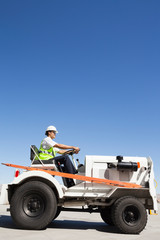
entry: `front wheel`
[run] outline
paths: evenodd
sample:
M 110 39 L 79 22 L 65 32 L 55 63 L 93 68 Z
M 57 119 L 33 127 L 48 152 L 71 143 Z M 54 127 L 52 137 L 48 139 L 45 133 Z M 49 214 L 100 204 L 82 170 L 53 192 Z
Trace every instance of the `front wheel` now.
M 55 195 L 53 191 L 49 186 L 42 182 L 36 181 L 31 181 L 24 184 L 17 189 L 13 195 L 12 199 L 11 200 L 11 207 L 10 209 L 12 218 L 18 227 L 26 229 L 33 229 L 37 230 L 39 229 L 43 229 L 51 222 L 55 215 L 57 211 L 57 201 Z
M 146 210 L 143 204 L 137 199 L 133 197 L 123 197 L 125 198 L 121 198 L 117 201 L 116 201 L 112 210 L 112 214 L 114 223 L 118 228 L 121 232 L 131 234 L 137 234 L 141 232 L 145 227 L 147 222 L 147 215 Z

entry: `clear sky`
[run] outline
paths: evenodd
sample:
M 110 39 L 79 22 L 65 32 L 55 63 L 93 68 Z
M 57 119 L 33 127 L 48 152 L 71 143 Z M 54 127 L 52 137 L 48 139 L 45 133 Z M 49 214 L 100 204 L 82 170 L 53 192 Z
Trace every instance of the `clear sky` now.
M 28 0 L 24 1 L 18 0 L 0 0 L 0 147 L 1 151 L 0 162 L 6 162 L 24 165 L 30 165 L 29 148 L 32 143 L 39 147 L 41 141 L 44 137 L 44 132 L 48 125 L 55 125 L 59 132 L 56 139 L 57 143 L 79 146 L 82 150 L 77 156 L 83 164 L 85 155 L 114 155 L 135 156 L 151 156 L 154 162 L 155 177 L 158 182 L 158 191 L 160 192 L 160 94 L 160 0 L 154 0 L 66 0 Z M 14 170 L 0 165 L 0 183 L 7 183 L 13 179 Z

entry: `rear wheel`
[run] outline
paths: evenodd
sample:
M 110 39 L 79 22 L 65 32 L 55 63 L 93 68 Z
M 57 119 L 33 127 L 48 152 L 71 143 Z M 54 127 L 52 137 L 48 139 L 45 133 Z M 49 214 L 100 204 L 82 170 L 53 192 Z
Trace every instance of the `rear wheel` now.
M 124 233 L 133 234 L 137 234 L 141 232 L 145 227 L 147 222 L 147 215 L 146 210 L 143 204 L 137 199 L 133 197 L 125 197 L 127 198 L 122 198 L 115 202 L 112 212 L 113 219 L 115 226 L 117 226 L 120 231 Z
M 14 221 L 18 227 L 28 229 L 42 229 L 46 227 L 52 220 L 54 218 L 57 211 L 57 201 L 54 193 L 50 187 L 44 183 L 43 182 L 35 181 L 31 181 L 24 184 L 17 189 L 14 194 L 11 200 L 11 215 Z

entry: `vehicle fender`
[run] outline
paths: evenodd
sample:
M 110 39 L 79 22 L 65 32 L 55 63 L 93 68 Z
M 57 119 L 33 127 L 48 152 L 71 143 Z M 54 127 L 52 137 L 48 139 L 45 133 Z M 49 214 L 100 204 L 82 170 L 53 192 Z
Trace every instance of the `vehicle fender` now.
M 59 197 L 59 198 L 63 198 L 64 194 L 62 189 L 62 185 L 60 185 L 60 183 L 51 175 L 45 172 L 41 171 L 36 171 L 38 170 L 34 171 L 34 170 L 32 171 L 25 171 L 17 177 L 15 177 L 13 181 L 9 184 L 10 186 L 13 185 L 22 184 L 20 183 L 26 182 L 26 181 L 31 179 L 32 178 L 41 178 L 43 182 L 43 180 L 45 180 L 49 181 L 51 185 L 53 185 L 56 189 L 58 193 Z

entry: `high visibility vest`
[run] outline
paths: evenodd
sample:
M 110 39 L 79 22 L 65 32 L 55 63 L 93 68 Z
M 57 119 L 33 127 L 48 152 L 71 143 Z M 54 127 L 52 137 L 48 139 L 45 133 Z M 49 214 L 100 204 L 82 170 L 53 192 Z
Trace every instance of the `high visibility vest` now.
M 55 157 L 56 156 L 56 152 L 53 147 L 52 147 L 48 149 L 47 150 L 42 147 L 42 144 L 43 140 L 42 140 L 39 151 L 40 153 L 39 154 L 39 158 L 42 160 L 48 160 Z

